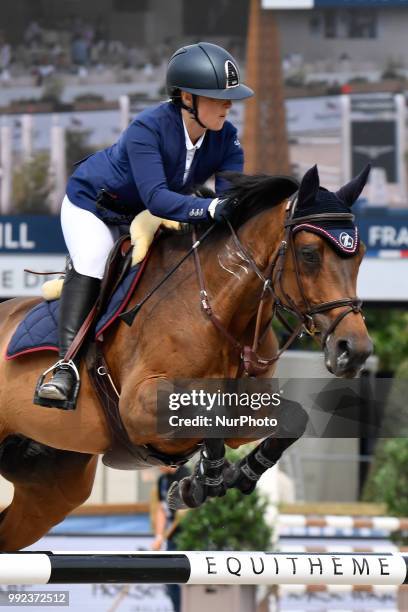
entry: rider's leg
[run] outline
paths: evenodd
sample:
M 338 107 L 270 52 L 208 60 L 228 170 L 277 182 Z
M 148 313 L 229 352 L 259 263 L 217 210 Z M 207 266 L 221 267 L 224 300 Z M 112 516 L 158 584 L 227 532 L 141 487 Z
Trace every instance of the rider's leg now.
M 98 296 L 101 283 L 100 279 L 80 274 L 71 266 L 66 273 L 60 300 L 58 334 L 59 332 L 59 357 L 63 359 L 87 316 L 95 303 Z M 72 396 L 74 385 L 76 381 L 76 374 L 72 367 L 66 363 L 57 366 L 50 381 L 43 384 L 39 391 L 39 396 L 44 399 L 66 401 Z M 79 360 L 75 358 L 75 364 L 79 367 Z
M 61 212 L 61 220 L 64 236 L 72 261 L 72 267 L 67 271 L 60 300 L 59 333 L 59 355 L 63 358 L 97 299 L 106 261 L 116 238 L 113 231 L 91 212 L 81 209 L 73 204 L 65 197 Z M 43 384 L 39 391 L 39 397 L 50 401 L 52 407 L 52 400 L 65 401 L 71 397 L 76 379 L 75 373 L 71 366 L 63 364 L 56 368 L 50 381 Z M 78 357 L 75 364 L 79 365 Z

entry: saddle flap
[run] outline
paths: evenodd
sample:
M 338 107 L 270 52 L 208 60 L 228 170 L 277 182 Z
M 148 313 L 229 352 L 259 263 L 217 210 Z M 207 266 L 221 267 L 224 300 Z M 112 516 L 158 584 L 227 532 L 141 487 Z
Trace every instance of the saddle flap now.
M 101 285 L 98 308 L 98 313 L 101 313 L 106 305 L 121 283 L 129 270 L 131 260 L 130 253 L 132 248 L 129 235 L 125 235 L 118 240 L 111 251 L 105 267 L 105 270 Z

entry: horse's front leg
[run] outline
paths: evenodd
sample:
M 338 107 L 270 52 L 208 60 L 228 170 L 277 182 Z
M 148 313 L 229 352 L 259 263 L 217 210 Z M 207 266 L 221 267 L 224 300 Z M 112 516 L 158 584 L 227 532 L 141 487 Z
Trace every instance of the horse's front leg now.
M 226 466 L 224 470 L 224 483 L 227 488 L 236 488 L 245 494 L 250 494 L 254 490 L 259 479 L 265 471 L 275 465 L 282 455 L 285 450 L 302 436 L 306 428 L 308 417 L 306 413 L 298 403 L 292 402 L 286 402 L 286 406 L 280 418 L 277 432 L 273 435 L 265 439 L 247 455 L 240 460 L 232 464 Z
M 224 495 L 226 491 L 223 477 L 225 448 L 223 439 L 205 439 L 200 452 L 200 457 L 197 463 L 193 474 L 172 485 L 169 490 L 167 498 L 170 508 L 175 509 L 188 507 L 193 508 L 200 506 L 209 497 L 219 497 Z

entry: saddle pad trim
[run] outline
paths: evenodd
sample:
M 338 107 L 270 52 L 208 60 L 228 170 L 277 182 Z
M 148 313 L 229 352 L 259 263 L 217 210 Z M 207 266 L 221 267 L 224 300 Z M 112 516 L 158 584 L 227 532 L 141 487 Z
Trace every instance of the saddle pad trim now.
M 8 355 L 7 352 L 4 354 L 5 360 L 12 360 L 20 356 L 36 352 L 44 351 L 46 350 L 50 350 L 58 353 L 58 349 L 56 346 L 50 345 L 41 345 L 43 346 L 39 346 L 27 349 L 24 349 L 21 351 L 12 355 Z

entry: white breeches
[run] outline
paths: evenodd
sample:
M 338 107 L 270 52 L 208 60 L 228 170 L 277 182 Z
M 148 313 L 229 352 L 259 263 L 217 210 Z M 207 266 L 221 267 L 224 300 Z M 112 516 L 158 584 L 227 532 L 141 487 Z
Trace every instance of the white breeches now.
M 120 236 L 120 231 L 118 227 L 109 227 L 94 214 L 71 203 L 67 196 L 64 197 L 61 210 L 61 222 L 64 238 L 75 269 L 78 273 L 92 277 L 102 279 L 107 259 L 114 244 Z

